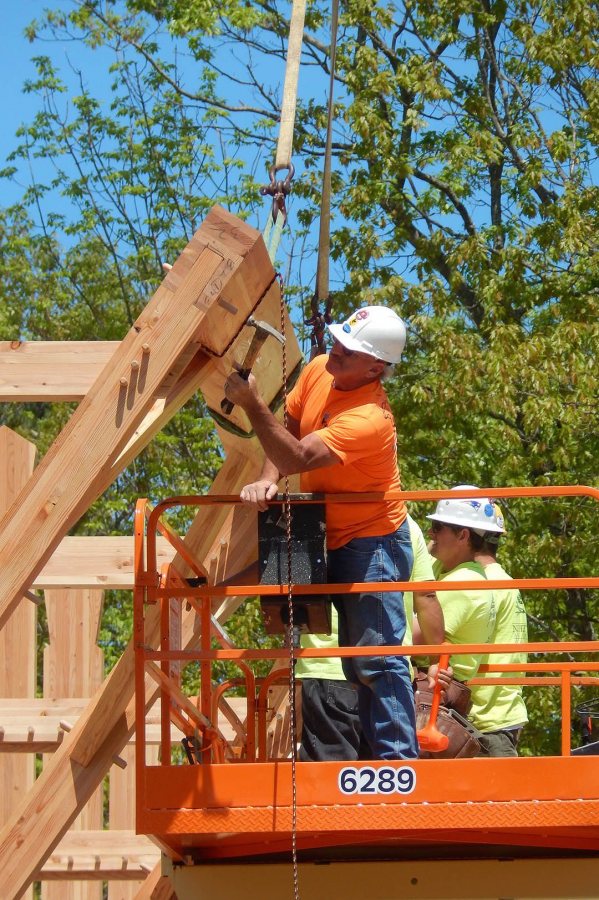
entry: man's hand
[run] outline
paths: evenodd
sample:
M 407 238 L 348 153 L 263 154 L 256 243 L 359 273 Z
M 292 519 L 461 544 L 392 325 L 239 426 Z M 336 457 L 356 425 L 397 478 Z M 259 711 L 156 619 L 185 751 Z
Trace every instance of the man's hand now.
M 445 691 L 451 682 L 453 675 L 453 670 L 451 666 L 446 669 L 439 667 L 438 663 L 433 663 L 428 669 L 429 690 L 433 691 L 436 683 L 439 682 L 441 686 L 442 698 L 445 696 Z
M 260 403 L 260 400 L 255 379 L 251 372 L 247 380 L 243 378 L 236 372 L 231 372 L 228 377 L 224 385 L 224 392 L 227 399 L 232 403 L 244 409 Z
M 240 497 L 245 504 L 254 505 L 261 511 L 265 511 L 268 507 L 268 501 L 276 497 L 278 490 L 278 484 L 267 479 L 263 479 L 244 486 L 241 490 Z

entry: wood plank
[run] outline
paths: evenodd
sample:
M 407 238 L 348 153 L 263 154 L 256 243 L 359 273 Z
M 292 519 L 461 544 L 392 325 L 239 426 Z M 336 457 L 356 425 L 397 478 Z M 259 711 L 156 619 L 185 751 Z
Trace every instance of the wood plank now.
M 0 522 L 0 565 L 4 574 L 0 587 L 0 626 L 47 561 L 65 533 L 115 477 L 114 463 L 153 405 L 161 385 L 175 383 L 200 348 L 200 340 L 207 341 L 216 352 L 224 352 L 275 275 L 260 234 L 221 209 L 214 208 L 176 262 L 154 296 L 44 458 L 21 495 Z M 226 308 L 217 306 L 226 288 L 235 298 L 235 305 L 227 298 Z M 256 288 L 253 297 L 248 292 L 244 278 Z
M 119 342 L 14 342 L 0 342 L 0 401 L 58 401 L 83 399 L 119 347 Z M 124 451 L 130 461 L 136 454 L 134 449 L 137 439 L 151 428 L 155 435 L 174 412 L 168 408 L 174 403 L 179 407 L 197 391 L 200 384 L 207 404 L 219 414 L 224 382 L 234 363 L 242 363 L 254 332 L 250 326 L 243 326 L 229 354 L 207 360 L 203 352 L 197 355 L 179 379 L 158 392 L 156 401 Z M 253 369 L 267 403 L 272 401 L 280 389 L 283 355 L 282 345 L 272 338 L 266 338 Z M 254 312 L 255 318 L 267 321 L 277 329 L 281 328 L 278 306 L 280 298 L 279 287 L 275 281 Z M 286 349 L 286 361 L 288 374 L 294 371 L 303 358 L 296 340 L 289 340 Z M 244 412 L 236 407 L 229 418 L 234 425 L 249 433 L 251 426 Z M 294 333 L 289 317 L 285 312 L 285 330 L 288 335 Z M 208 366 L 206 373 L 201 371 L 204 365 Z
M 131 744 L 120 753 L 127 763 L 125 770 L 114 765 L 110 773 L 109 790 L 109 833 L 123 834 L 128 831 L 135 834 L 135 747 Z M 149 839 L 145 838 L 153 854 L 154 866 L 150 860 L 143 860 L 142 879 L 138 878 L 132 880 L 128 873 L 126 881 L 117 876 L 108 883 L 108 900 L 134 900 L 143 882 L 160 860 L 160 851 Z M 158 764 L 159 751 L 157 745 L 147 750 L 148 763 L 152 765 Z M 156 733 L 159 740 L 161 730 L 157 727 Z M 176 739 L 180 740 L 183 735 L 179 732 Z M 174 732 L 171 727 L 171 737 Z
M 36 341 L 0 341 L 0 401 L 19 402 L 60 401 L 79 401 L 85 396 L 118 347 L 119 341 L 72 341 L 58 342 Z
M 16 697 L 21 705 L 25 699 L 34 697 L 36 686 L 36 638 L 37 608 L 31 601 L 24 599 L 15 608 L 5 627 L 0 633 L 0 660 L 4 661 L 0 668 L 0 695 Z M 17 497 L 32 474 L 35 462 L 36 450 L 35 445 L 3 425 L 0 429 L 0 515 L 4 514 Z M 10 753 L 4 753 L 0 762 L 0 826 L 6 822 L 15 808 L 21 803 L 34 783 L 35 775 L 35 760 Z M 30 900 L 33 896 L 32 890 L 28 889 L 25 900 Z
M 33 589 L 45 589 L 58 587 L 120 589 L 132 589 L 134 582 L 134 536 L 65 536 L 32 584 Z M 157 557 L 159 566 L 172 561 L 176 551 L 165 538 L 159 537 L 157 541 Z
M 131 642 L 112 672 L 27 796 L 0 834 L 0 896 L 18 896 L 33 878 L 111 765 L 112 756 L 122 750 L 134 726 L 135 709 L 132 697 L 134 666 L 133 646 Z M 161 368 L 151 383 L 163 382 L 165 369 L 175 368 L 175 383 L 181 373 L 176 361 L 188 362 L 186 336 L 212 305 L 217 311 L 211 325 L 224 352 L 247 316 L 246 302 L 252 301 L 252 309 L 272 278 L 272 269 L 263 243 L 255 231 L 242 224 L 228 235 L 232 217 L 220 211 L 209 215 L 193 248 L 180 257 L 138 323 L 141 331 L 123 341 L 124 354 L 114 354 L 120 359 L 131 359 L 151 337 Z M 131 404 L 140 414 L 126 418 L 131 427 L 119 443 L 113 431 L 113 442 L 104 441 L 93 465 L 77 483 L 77 499 L 67 510 L 62 503 L 62 492 L 74 489 L 68 481 L 63 485 L 61 466 L 49 460 L 45 472 L 57 469 L 43 486 L 54 498 L 50 509 L 44 505 L 39 525 L 59 507 L 59 520 L 42 546 L 33 547 L 39 565 L 15 568 L 1 598 L 2 609 L 8 608 L 21 580 L 30 585 L 65 533 L 74 508 L 81 509 L 88 505 L 102 480 L 96 469 L 112 465 L 152 405 L 137 408 L 137 387 L 126 390 L 125 403 L 131 394 Z M 102 375 L 73 416 L 54 456 L 77 437 L 77 427 L 85 425 L 85 420 L 104 422 L 97 409 L 100 400 L 114 411 L 114 383 L 108 391 L 107 382 L 124 371 L 112 365 L 110 372 Z M 203 246 L 221 247 L 229 263 L 204 278 L 205 290 L 200 290 L 192 268 L 193 261 L 200 258 L 198 243 L 207 232 L 210 238 Z M 216 306 L 225 288 L 233 289 L 239 315 Z M 146 635 L 150 641 L 158 635 L 158 613 L 155 607 L 148 610 Z M 32 530 L 31 492 L 20 505 L 30 510 L 20 528 Z M 165 293 L 177 293 L 177 314 L 167 315 Z M 202 549 L 207 547 L 199 533 L 194 550 L 202 560 Z M 0 561 L 11 543 L 0 544 Z M 222 244 L 231 237 L 238 251 Z M 150 703 L 156 693 L 153 686 L 145 701 Z M 223 512 L 217 511 L 216 519 L 222 524 Z M 87 428 L 87 445 L 94 443 Z M 18 553 L 18 544 L 13 546 L 11 553 Z
M 170 879 L 162 874 L 162 866 L 159 861 L 154 868 L 138 891 L 135 896 L 135 900 L 178 900 L 175 893 Z
M 142 835 L 136 835 L 134 829 L 116 829 L 111 831 L 99 830 L 69 831 L 59 843 L 36 876 L 40 880 L 89 879 L 101 881 L 111 879 L 140 881 L 144 880 L 160 859 L 160 851 L 150 839 Z
M 61 696 L 90 697 L 101 685 L 103 678 L 103 653 L 97 644 L 104 594 L 100 589 L 56 589 L 45 591 L 45 603 L 47 614 L 49 642 L 44 649 L 43 689 L 46 697 Z M 75 831 L 84 831 L 101 828 L 103 819 L 103 792 L 100 786 L 90 797 L 72 826 Z M 87 883 L 79 885 L 68 885 L 73 900 L 101 900 L 102 886 L 96 883 Z M 42 900 L 71 900 L 61 883 L 42 884 Z M 44 758 L 44 766 L 50 761 L 47 754 Z
M 67 734 L 60 723 L 65 722 L 73 728 L 89 703 L 89 698 L 31 699 L 0 698 L 0 753 L 17 752 L 54 752 Z M 147 727 L 146 734 L 147 744 L 158 745 L 160 741 L 160 706 L 156 703 L 148 712 L 146 717 Z M 184 734 L 172 723 L 171 736 L 174 742 L 180 741 Z M 233 739 L 233 731 L 224 723 L 223 730 L 227 739 Z M 135 740 L 131 735 L 130 744 Z

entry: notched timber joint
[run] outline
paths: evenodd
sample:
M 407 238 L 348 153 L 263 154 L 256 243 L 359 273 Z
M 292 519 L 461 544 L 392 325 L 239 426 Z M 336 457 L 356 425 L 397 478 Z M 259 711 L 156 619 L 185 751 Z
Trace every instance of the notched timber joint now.
M 112 758 L 112 762 L 120 768 L 122 769 L 126 769 L 128 764 L 125 759 L 115 754 Z M 65 720 L 60 720 L 59 726 L 63 731 L 68 733 L 72 731 L 73 725 L 69 722 Z M 73 758 L 81 765 L 85 765 L 83 763 L 79 762 L 73 754 Z
M 221 352 L 217 352 L 213 349 L 207 347 L 199 341 L 198 346 L 200 349 L 211 357 L 221 359 L 225 357 L 235 343 L 247 324 L 248 319 L 250 319 L 269 292 L 274 284 L 278 282 L 278 273 L 274 272 L 271 280 L 253 305 L 251 309 L 240 324 L 240 326 L 227 345 L 223 348 Z M 224 298 L 220 297 L 216 302 L 230 312 L 235 307 L 227 308 L 231 305 L 229 301 L 219 302 Z

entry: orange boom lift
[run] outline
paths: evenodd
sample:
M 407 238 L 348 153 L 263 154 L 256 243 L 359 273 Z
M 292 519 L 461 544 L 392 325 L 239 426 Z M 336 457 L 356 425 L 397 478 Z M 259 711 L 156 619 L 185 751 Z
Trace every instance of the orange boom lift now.
M 361 591 L 361 584 L 216 584 L 168 523 L 167 513 L 176 508 L 239 503 L 237 496 L 215 495 L 166 499 L 154 508 L 140 500 L 136 513 L 134 626 L 136 663 L 137 828 L 160 843 L 178 896 L 234 896 L 241 889 L 244 897 L 298 897 L 304 889 L 306 897 L 480 897 L 596 897 L 599 883 L 599 767 L 596 756 L 570 752 L 572 687 L 599 684 L 599 642 L 451 646 L 453 651 L 487 654 L 524 651 L 535 655 L 535 662 L 482 666 L 488 684 L 496 673 L 515 672 L 509 681 L 538 691 L 547 686 L 560 687 L 562 728 L 560 755 L 506 759 L 425 759 L 408 762 L 295 763 L 284 706 L 273 710 L 274 684 L 288 676 L 289 649 L 234 648 L 217 620 L 220 606 L 234 597 L 316 595 Z M 162 702 L 161 764 L 148 765 L 144 739 L 148 685 L 159 686 Z M 599 497 L 599 491 L 589 487 L 493 488 L 493 497 Z M 599 577 L 515 579 L 509 586 L 529 590 L 599 587 Z M 198 697 L 187 697 L 182 686 L 182 667 L 194 661 L 200 668 Z M 235 662 L 240 677 L 216 685 L 211 678 L 211 666 L 220 659 Z M 178 556 L 160 571 L 157 566 L 156 534 L 171 540 Z M 447 495 L 445 491 L 414 491 L 393 495 L 408 500 L 436 500 Z M 256 678 L 249 662 L 274 659 L 271 676 Z M 405 655 L 440 654 L 447 646 L 401 647 Z M 416 583 L 368 585 L 376 590 L 415 589 Z M 338 648 L 337 656 L 372 654 L 369 648 Z M 294 656 L 331 656 L 331 650 L 293 650 Z M 447 590 L 446 582 L 427 582 L 427 589 Z M 376 652 L 397 655 L 398 648 L 391 645 Z M 451 583 L 451 589 L 468 589 L 470 582 Z M 487 581 L 488 589 L 505 587 L 505 582 Z M 335 501 L 356 500 L 354 495 L 335 495 Z M 244 698 L 230 695 L 241 686 Z M 476 495 L 472 489 L 451 496 Z

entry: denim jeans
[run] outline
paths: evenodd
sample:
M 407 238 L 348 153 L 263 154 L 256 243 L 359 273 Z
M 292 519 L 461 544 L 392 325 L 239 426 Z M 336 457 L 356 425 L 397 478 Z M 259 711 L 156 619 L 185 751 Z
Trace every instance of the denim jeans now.
M 361 656 L 343 659 L 343 668 L 347 679 L 358 686 L 358 708 L 362 730 L 375 759 L 413 759 L 418 757 L 413 691 L 406 657 Z M 328 576 L 330 582 L 408 581 L 411 573 L 413 554 L 407 520 L 395 533 L 380 537 L 356 538 L 328 554 Z M 405 612 L 402 591 L 331 595 L 339 614 L 339 646 L 366 646 L 401 645 L 405 631 Z

